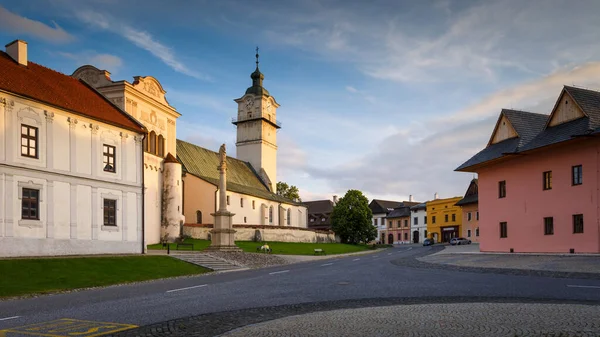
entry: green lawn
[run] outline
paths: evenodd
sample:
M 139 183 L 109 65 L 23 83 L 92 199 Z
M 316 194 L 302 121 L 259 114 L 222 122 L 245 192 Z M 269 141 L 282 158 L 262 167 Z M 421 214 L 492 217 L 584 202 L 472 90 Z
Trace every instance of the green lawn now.
M 203 240 L 187 238 L 184 241 L 184 243 L 192 243 L 193 245 L 194 251 L 200 251 L 205 249 L 209 246 L 210 246 L 211 241 L 207 240 Z M 162 249 L 166 250 L 167 248 L 168 247 L 163 247 L 161 243 L 157 244 L 149 245 L 146 247 L 150 250 L 162 250 Z M 177 243 L 170 243 L 170 250 L 176 250 Z M 180 250 L 190 250 L 190 248 L 188 247 L 181 247 Z
M 364 251 L 370 248 L 366 245 L 356 245 L 336 243 L 298 243 L 276 242 L 267 242 L 271 249 L 273 254 L 298 255 L 314 255 L 314 249 L 319 248 L 324 250 L 327 255 L 348 253 Z M 246 252 L 256 252 L 256 248 L 261 246 L 263 244 L 250 241 L 236 241 L 236 245 Z
M 0 297 L 17 296 L 29 294 L 47 293 L 80 288 L 92 287 L 178 276 L 206 273 L 210 270 L 165 256 L 128 256 L 126 257 L 101 257 L 67 258 L 19 259 L 0 260 Z

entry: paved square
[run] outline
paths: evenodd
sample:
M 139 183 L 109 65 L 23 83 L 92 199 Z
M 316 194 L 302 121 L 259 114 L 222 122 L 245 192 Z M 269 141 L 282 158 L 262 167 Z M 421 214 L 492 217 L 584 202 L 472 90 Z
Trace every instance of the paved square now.
M 0 337 L 35 336 L 62 337 L 92 337 L 106 335 L 138 327 L 136 325 L 90 321 L 71 319 L 66 318 L 52 321 L 39 323 L 2 330 L 0 330 Z

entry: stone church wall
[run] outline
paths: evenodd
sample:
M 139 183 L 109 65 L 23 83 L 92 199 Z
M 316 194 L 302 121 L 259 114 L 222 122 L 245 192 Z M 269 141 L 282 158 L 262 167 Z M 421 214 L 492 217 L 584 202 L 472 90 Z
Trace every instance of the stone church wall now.
M 235 241 L 253 241 L 257 230 L 261 232 L 262 241 L 271 242 L 338 242 L 334 233 L 329 231 L 316 231 L 304 228 L 253 225 L 234 225 L 235 232 Z M 212 225 L 208 224 L 198 225 L 200 224 L 186 224 L 184 227 L 184 234 L 196 239 L 208 239 Z

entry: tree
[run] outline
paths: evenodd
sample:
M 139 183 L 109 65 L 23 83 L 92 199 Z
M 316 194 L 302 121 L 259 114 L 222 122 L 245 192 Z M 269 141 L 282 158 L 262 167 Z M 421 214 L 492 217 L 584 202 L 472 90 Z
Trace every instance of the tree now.
M 301 202 L 300 196 L 299 195 L 299 191 L 297 187 L 293 185 L 288 185 L 287 183 L 283 182 L 278 182 L 276 186 L 276 192 L 277 194 L 286 198 L 297 202 Z
M 368 200 L 361 191 L 355 190 L 349 190 L 338 202 L 334 207 L 333 212 L 331 217 L 332 229 L 339 236 L 342 242 L 355 244 L 360 243 L 367 243 L 375 239 L 377 235 L 377 230 L 372 224 L 372 212 L 368 205 Z

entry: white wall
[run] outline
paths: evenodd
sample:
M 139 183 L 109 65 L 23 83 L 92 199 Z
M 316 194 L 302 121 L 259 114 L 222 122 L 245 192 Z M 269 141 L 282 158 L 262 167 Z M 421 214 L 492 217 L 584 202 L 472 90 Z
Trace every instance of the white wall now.
M 411 209 L 411 243 L 414 242 L 414 236 L 413 232 L 416 230 L 419 231 L 419 243 L 422 243 L 425 238 L 425 232 L 427 229 L 427 224 L 425 223 L 426 215 L 426 209 L 420 209 L 415 211 Z M 417 218 L 417 225 L 414 224 L 414 219 Z
M 373 224 L 377 229 L 377 237 L 374 241 L 379 242 L 381 241 L 381 234 L 385 229 L 386 231 L 385 217 L 388 215 L 383 213 L 381 214 L 373 214 Z
M 0 93 L 1 98 L 6 98 L 7 105 L 0 104 L 0 184 L 0 256 L 28 256 L 107 253 L 138 253 L 142 251 L 141 230 L 141 166 L 136 166 L 136 155 L 141 153 L 140 136 L 133 132 L 13 95 Z M 21 216 L 22 188 L 39 189 L 39 220 L 23 220 Z M 20 148 L 22 124 L 38 127 L 38 158 L 22 157 Z M 117 200 L 117 226 L 103 227 L 103 201 L 105 197 Z M 103 143 L 116 147 L 116 174 L 103 171 Z
M 307 228 L 307 207 L 277 202 L 239 193 L 228 191 L 229 203 L 227 207 L 228 211 L 234 213 L 233 224 L 263 225 L 286 226 Z M 272 221 L 269 221 L 269 208 L 272 207 L 273 211 Z M 288 222 L 288 209 L 290 209 L 289 215 L 291 216 Z M 217 209 L 219 206 L 217 197 Z M 243 199 L 243 207 L 240 200 Z

